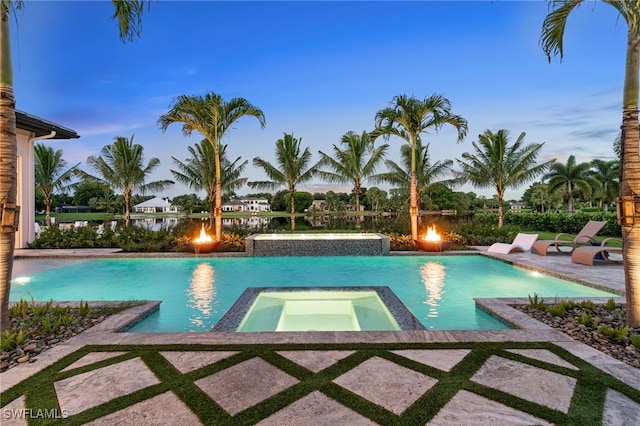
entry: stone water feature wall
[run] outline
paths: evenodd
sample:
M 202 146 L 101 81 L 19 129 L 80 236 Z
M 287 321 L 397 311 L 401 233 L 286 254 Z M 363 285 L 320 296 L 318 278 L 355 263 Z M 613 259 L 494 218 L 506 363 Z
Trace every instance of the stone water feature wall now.
M 246 238 L 246 252 L 248 256 L 363 256 L 388 255 L 390 251 L 390 240 L 388 236 L 377 233 L 344 234 L 336 233 L 312 234 L 254 234 Z

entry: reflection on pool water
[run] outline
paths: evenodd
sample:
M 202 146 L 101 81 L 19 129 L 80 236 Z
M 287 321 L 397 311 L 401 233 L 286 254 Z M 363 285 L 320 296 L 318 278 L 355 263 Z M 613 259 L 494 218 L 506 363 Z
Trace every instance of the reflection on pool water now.
M 10 300 L 26 299 L 66 301 L 71 300 L 162 300 L 160 310 L 132 328 L 132 332 L 210 331 L 247 287 L 285 287 L 388 286 L 427 329 L 505 329 L 505 325 L 476 307 L 473 297 L 526 297 L 535 293 L 543 297 L 614 297 L 614 294 L 525 270 L 482 256 L 465 256 L 386 256 L 272 257 L 168 258 L 94 259 L 30 274 L 30 261 L 34 271 L 40 261 L 31 259 L 19 259 L 17 271 L 22 271 L 12 282 Z

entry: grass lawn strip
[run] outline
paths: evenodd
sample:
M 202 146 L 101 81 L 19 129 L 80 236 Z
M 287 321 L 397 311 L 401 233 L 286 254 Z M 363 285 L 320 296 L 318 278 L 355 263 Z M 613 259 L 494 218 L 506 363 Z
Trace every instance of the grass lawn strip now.
M 60 410 L 53 382 L 139 357 L 161 382 L 86 410 L 63 420 L 67 424 L 83 424 L 171 390 L 206 425 L 230 424 L 237 425 L 253 424 L 317 390 L 374 422 L 392 425 L 423 425 L 432 419 L 460 390 L 466 390 L 552 423 L 569 424 L 601 424 L 607 389 L 613 389 L 640 404 L 640 392 L 559 347 L 549 343 L 514 342 L 490 343 L 478 343 L 316 344 L 206 345 L 127 345 L 85 346 L 1 394 L 2 407 L 24 394 L 26 407 L 34 410 Z M 569 410 L 566 414 L 501 391 L 473 382 L 471 378 L 491 356 L 498 356 L 577 379 Z M 437 380 L 436 384 L 399 415 L 392 412 L 336 384 L 333 380 L 373 357 L 378 357 Z M 232 416 L 196 385 L 195 381 L 249 360 L 258 357 L 298 380 L 299 382 Z M 408 349 L 472 349 L 451 371 L 443 371 L 403 357 L 390 351 Z M 238 351 L 235 355 L 183 374 L 159 353 L 165 351 Z M 293 350 L 333 350 L 356 351 L 315 374 L 276 352 Z M 509 352 L 508 349 L 546 349 L 580 369 L 575 370 Z M 126 353 L 88 365 L 62 372 L 67 367 L 91 352 L 117 352 Z M 56 419 L 32 418 L 29 423 L 35 425 L 54 424 Z

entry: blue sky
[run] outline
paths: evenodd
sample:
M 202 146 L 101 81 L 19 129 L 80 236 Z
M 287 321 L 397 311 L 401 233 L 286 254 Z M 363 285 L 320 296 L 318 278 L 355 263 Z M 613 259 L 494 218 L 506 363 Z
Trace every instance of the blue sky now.
M 468 119 L 468 136 L 457 145 L 455 129 L 447 129 L 422 137 L 429 144 L 432 161 L 460 158 L 485 130 L 509 129 L 513 141 L 524 131 L 527 143 L 545 142 L 540 161 L 555 158 L 563 163 L 572 153 L 580 161 L 613 158 L 612 143 L 619 130 L 627 28 L 610 5 L 589 1 L 569 19 L 565 40 L 565 59 L 548 62 L 539 45 L 540 29 L 548 10 L 546 1 L 482 1 L 273 2 L 157 1 L 144 14 L 141 40 L 124 45 L 119 39 L 110 1 L 28 1 L 12 22 L 12 50 L 17 108 L 78 131 L 81 139 L 46 143 L 62 151 L 70 166 L 79 162 L 86 171 L 86 157 L 97 154 L 117 136 L 134 137 L 145 149 L 146 160 L 156 156 L 162 162 L 153 179 L 171 179 L 172 156 L 185 161 L 188 146 L 201 141 L 199 134 L 184 138 L 177 123 L 163 133 L 156 122 L 176 96 L 215 92 L 226 98 L 243 97 L 264 111 L 267 125 L 262 131 L 256 119 L 242 117 L 224 139 L 229 157 L 250 160 L 244 174 L 251 180 L 265 180 L 264 174 L 250 163 L 256 155 L 273 162 L 275 142 L 285 132 L 300 137 L 318 161 L 318 149 L 328 153 L 346 131 L 373 130 L 375 112 L 388 106 L 394 95 L 405 94 L 423 98 L 438 92 L 451 100 L 452 112 Z M 177 184 L 159 195 L 173 196 L 194 191 Z M 401 141 L 391 138 L 390 158 L 398 162 Z M 467 186 L 455 189 L 492 197 L 493 191 Z M 319 180 L 302 189 L 322 192 L 331 188 Z M 507 198 L 518 198 L 525 187 L 507 192 Z M 245 187 L 239 194 L 253 192 Z

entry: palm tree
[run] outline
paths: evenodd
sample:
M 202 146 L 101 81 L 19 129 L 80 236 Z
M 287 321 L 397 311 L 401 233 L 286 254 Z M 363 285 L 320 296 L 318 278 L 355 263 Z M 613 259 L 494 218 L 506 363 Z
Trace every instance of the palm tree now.
M 616 196 L 619 192 L 619 187 L 618 183 L 619 175 L 619 160 L 613 160 L 607 161 L 600 159 L 595 159 L 591 161 L 591 169 L 588 174 L 600 183 L 601 189 L 601 200 L 604 205 L 604 212 L 608 211 L 609 205 L 615 201 Z
M 426 196 L 428 187 L 437 182 L 447 185 L 452 183 L 446 180 L 440 181 L 436 180 L 450 172 L 454 161 L 447 159 L 431 163 L 429 154 L 428 145 L 423 146 L 421 142 L 418 142 L 415 147 L 416 177 L 415 185 L 418 203 L 418 207 L 421 208 L 424 197 Z M 401 158 L 402 166 L 391 160 L 386 160 L 385 164 L 390 171 L 374 176 L 374 179 L 378 181 L 385 181 L 402 189 L 406 189 L 406 193 L 410 193 L 409 188 L 411 180 L 411 167 L 412 149 L 408 144 L 401 147 Z
M 547 184 L 539 183 L 539 182 L 533 184 L 527 192 L 526 190 L 524 198 L 528 199 L 528 203 L 536 209 L 540 208 L 541 213 L 544 213 L 557 205 L 561 204 L 561 201 L 557 195 L 550 192 Z
M 622 228 L 626 302 L 626 321 L 628 326 L 635 327 L 640 326 L 640 208 L 640 197 L 640 139 L 638 115 L 640 56 L 640 3 L 636 0 L 603 0 L 603 2 L 615 8 L 627 25 L 627 51 L 624 76 L 621 146 L 620 179 L 620 197 L 617 202 L 621 210 L 619 219 Z M 552 56 L 558 55 L 563 59 L 563 38 L 568 17 L 583 0 L 564 0 L 551 3 L 552 9 L 543 22 L 541 42 L 544 51 L 550 61 Z
M 130 221 L 131 201 L 134 190 L 139 190 L 143 195 L 147 192 L 155 192 L 163 190 L 175 182 L 168 180 L 162 180 L 150 182 L 146 182 L 151 172 L 159 166 L 160 162 L 158 158 L 151 158 L 146 166 L 144 165 L 143 146 L 134 143 L 134 135 L 129 139 L 119 136 L 114 138 L 114 144 L 103 146 L 100 156 L 90 156 L 87 160 L 88 165 L 98 173 L 100 177 L 93 176 L 85 172 L 80 172 L 82 177 L 91 181 L 98 181 L 109 185 L 116 190 L 122 191 L 125 208 L 125 223 L 128 227 Z
M 188 147 L 188 151 L 192 156 L 183 162 L 173 157 L 172 158 L 178 170 L 170 170 L 178 182 L 182 183 L 197 191 L 204 190 L 207 194 L 207 198 L 209 205 L 209 228 L 213 228 L 215 224 L 215 216 L 214 216 L 216 188 L 215 155 L 212 144 L 205 140 L 200 143 L 197 143 L 193 146 Z M 240 175 L 244 170 L 249 161 L 246 160 L 238 165 L 241 156 L 232 162 L 228 160 L 225 154 L 227 145 L 222 145 L 220 150 L 221 156 L 220 162 L 222 169 L 220 181 L 223 191 L 233 191 L 243 186 L 246 182 L 248 178 L 240 178 Z
M 352 183 L 355 196 L 356 210 L 356 228 L 360 228 L 361 217 L 360 212 L 360 195 L 363 183 L 369 178 L 373 176 L 378 166 L 383 160 L 389 145 L 384 144 L 376 148 L 368 132 L 364 131 L 359 135 L 350 130 L 341 137 L 341 148 L 333 144 L 334 158 L 319 150 L 321 158 L 317 167 L 325 167 L 331 170 L 318 170 L 318 176 L 330 183 Z
M 36 144 L 34 147 L 35 161 L 34 167 L 35 173 L 35 183 L 36 191 L 40 192 L 44 199 L 46 212 L 45 226 L 50 226 L 51 222 L 51 206 L 53 199 L 54 191 L 64 191 L 73 179 L 76 170 L 80 163 L 66 170 L 66 162 L 62 157 L 62 150 L 58 150 L 54 151 L 53 148 L 45 146 L 44 144 Z
M 218 94 L 212 92 L 202 96 L 193 96 L 181 95 L 174 102 L 169 112 L 159 118 L 158 122 L 164 132 L 173 123 L 183 123 L 182 129 L 184 136 L 189 136 L 195 131 L 201 134 L 212 145 L 214 152 L 216 190 L 215 195 L 215 233 L 217 242 L 222 240 L 222 202 L 221 195 L 222 191 L 221 174 L 222 169 L 220 162 L 221 141 L 237 120 L 244 116 L 253 116 L 260 122 L 261 128 L 265 128 L 265 118 L 263 112 L 243 98 L 234 98 L 227 102 Z
M 438 131 L 446 124 L 454 126 L 458 133 L 457 142 L 463 141 L 467 131 L 467 122 L 462 117 L 452 114 L 450 101 L 441 95 L 435 94 L 422 100 L 404 95 L 398 95 L 393 98 L 391 106 L 377 112 L 375 118 L 376 128 L 371 135 L 373 140 L 380 136 L 390 137 L 395 136 L 404 140 L 411 148 L 410 205 L 410 215 L 412 238 L 418 239 L 418 217 L 419 213 L 416 186 L 416 146 L 421 140 L 421 134 L 430 129 Z
M 0 213 L 2 217 L 0 229 L 0 331 L 4 330 L 9 326 L 8 307 L 13 265 L 13 251 L 15 243 L 15 228 L 13 219 L 16 215 L 17 201 L 17 148 L 15 110 L 15 100 L 13 92 L 13 82 L 12 61 L 10 47 L 10 15 L 12 10 L 20 10 L 24 2 L 20 0 L 1 0 L 0 5 L 0 150 L 3 154 L 3 159 L 0 163 Z M 112 0 L 115 12 L 112 18 L 117 19 L 121 41 L 131 41 L 140 36 L 141 28 L 141 19 L 144 8 L 145 0 Z
M 589 194 L 592 190 L 588 174 L 590 167 L 590 163 L 584 163 L 576 164 L 575 155 L 570 155 L 566 164 L 558 163 L 551 164 L 550 171 L 543 177 L 543 181 L 548 179 L 549 191 L 553 193 L 559 193 L 564 194 L 565 201 L 567 202 L 567 212 L 574 212 L 573 205 L 574 197 L 581 193 Z
M 509 145 L 509 131 L 503 128 L 494 133 L 490 129 L 478 136 L 478 143 L 472 142 L 475 153 L 462 153 L 462 160 L 456 159 L 462 171 L 455 173 L 460 183 L 470 182 L 475 186 L 481 188 L 492 188 L 496 190 L 498 203 L 498 228 L 503 227 L 504 201 L 505 189 L 516 188 L 534 179 L 540 175 L 554 163 L 555 159 L 536 165 L 536 159 L 544 143 L 524 145 L 525 132 L 522 132 L 513 144 Z
M 290 197 L 291 230 L 295 231 L 295 208 L 294 195 L 297 185 L 310 181 L 315 174 L 317 165 L 309 166 L 312 154 L 307 146 L 301 153 L 301 138 L 297 139 L 291 134 L 284 133 L 284 138 L 276 140 L 276 166 L 256 156 L 253 160 L 253 165 L 262 168 L 271 181 L 262 181 L 250 182 L 247 184 L 253 188 L 270 190 L 274 190 L 281 186 L 286 185 Z

